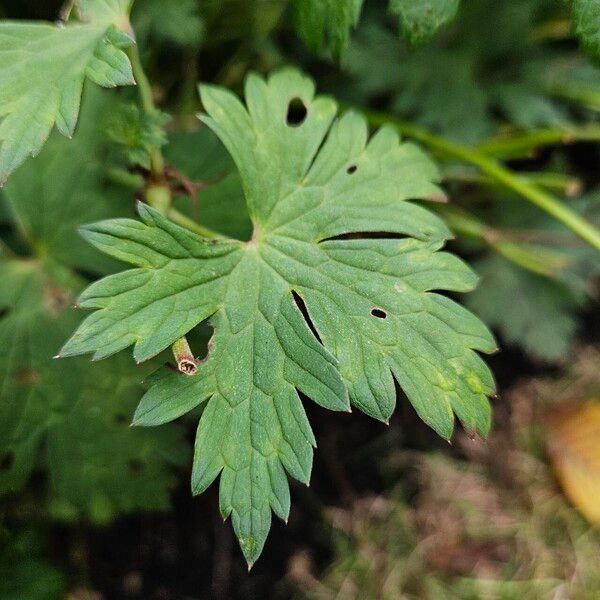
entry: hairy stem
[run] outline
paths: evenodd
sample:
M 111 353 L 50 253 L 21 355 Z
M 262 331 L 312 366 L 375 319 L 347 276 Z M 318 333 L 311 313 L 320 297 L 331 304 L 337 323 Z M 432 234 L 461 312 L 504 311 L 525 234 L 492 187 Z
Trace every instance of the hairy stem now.
M 136 81 L 142 108 L 147 114 L 151 114 L 156 111 L 152 93 L 152 88 L 141 62 L 138 45 L 133 44 L 127 48 L 127 53 L 131 63 L 134 77 Z M 151 171 L 153 178 L 157 181 L 164 181 L 165 162 L 160 147 L 154 145 L 150 150 L 150 155 Z
M 477 167 L 484 173 L 517 194 L 521 196 L 555 218 L 566 226 L 596 249 L 600 250 L 600 231 L 559 200 L 496 161 L 477 149 L 462 145 L 439 137 L 411 124 L 374 111 L 364 111 L 372 125 L 378 126 L 388 123 L 394 126 L 401 133 L 409 137 L 416 139 L 444 156 L 458 159 Z

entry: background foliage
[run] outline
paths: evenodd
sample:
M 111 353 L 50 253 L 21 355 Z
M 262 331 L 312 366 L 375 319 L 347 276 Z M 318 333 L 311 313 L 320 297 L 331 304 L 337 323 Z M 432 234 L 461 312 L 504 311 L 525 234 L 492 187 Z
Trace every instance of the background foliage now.
M 49 26 L 47 40 L 34 31 L 23 34 L 22 43 L 36 43 L 49 64 L 26 65 L 13 58 L 0 69 L 2 176 L 15 169 L 0 194 L 0 598 L 84 597 L 97 589 L 107 597 L 335 597 L 545 597 L 560 590 L 573 598 L 593 598 L 600 584 L 593 559 L 599 544 L 596 533 L 559 494 L 543 447 L 554 431 L 544 425 L 549 404 L 597 399 L 596 354 L 589 346 L 569 368 L 580 341 L 596 342 L 598 253 L 572 229 L 529 201 L 555 199 L 591 224 L 600 225 L 598 178 L 600 128 L 599 9 L 595 0 L 380 1 L 257 0 L 250 2 L 135 0 L 131 20 L 158 110 L 141 109 L 134 88 L 99 89 L 132 82 L 124 56 L 132 40 L 115 32 L 93 2 L 83 2 L 85 45 L 56 51 Z M 76 233 L 80 225 L 108 217 L 133 217 L 135 200 L 142 197 L 155 147 L 164 149 L 178 216 L 242 240 L 252 235 L 239 174 L 219 140 L 193 116 L 201 107 L 195 82 L 211 82 L 239 92 L 250 69 L 264 73 L 289 64 L 300 67 L 343 104 L 364 109 L 372 125 L 391 120 L 403 134 L 416 138 L 439 164 L 450 203 L 433 207 L 457 236 L 452 245 L 482 277 L 465 303 L 495 330 L 505 351 L 492 359 L 502 392 L 516 385 L 518 376 L 545 375 L 546 381 L 519 385 L 496 402 L 498 427 L 487 448 L 461 434 L 452 449 L 437 443 L 403 401 L 388 430 L 353 415 L 333 420 L 314 408 L 308 411 L 320 445 L 311 488 L 292 487 L 297 504 L 287 529 L 276 524 L 264 561 L 250 578 L 217 513 L 213 489 L 206 499 L 191 501 L 187 482 L 195 418 L 148 430 L 128 427 L 146 384 L 141 380 L 171 358 L 165 352 L 141 369 L 123 354 L 93 366 L 86 358 L 52 359 L 80 320 L 72 304 L 85 285 L 123 266 L 97 252 Z M 61 3 L 1 0 L 0 18 L 55 20 Z M 9 98 L 7 82 L 21 82 L 22 69 L 39 70 L 49 85 L 67 71 L 78 85 L 69 88 L 66 81 L 38 92 L 41 104 L 33 104 L 27 85 Z M 205 346 L 209 332 L 201 328 L 189 338 L 194 348 Z M 24 161 L 27 152 L 36 151 L 54 122 L 58 127 L 36 157 Z M 15 43 L 0 35 L 0 52 L 12 51 Z M 431 523 L 431 514 L 441 514 L 441 523 Z M 496 457 L 511 457 L 501 466 Z

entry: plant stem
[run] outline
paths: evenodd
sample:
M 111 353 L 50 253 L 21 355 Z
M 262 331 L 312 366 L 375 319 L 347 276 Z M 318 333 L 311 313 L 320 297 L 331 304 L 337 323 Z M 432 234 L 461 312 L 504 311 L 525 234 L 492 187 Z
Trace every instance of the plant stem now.
M 388 123 L 392 125 L 401 133 L 423 143 L 443 155 L 461 160 L 477 167 L 484 173 L 511 190 L 537 206 L 565 225 L 595 248 L 600 250 L 600 231 L 559 200 L 510 170 L 477 149 L 468 147 L 439 137 L 409 123 L 393 118 L 388 115 L 372 111 L 364 111 L 370 123 L 376 127 Z
M 180 372 L 191 377 L 197 373 L 197 362 L 187 341 L 186 337 L 182 337 L 175 342 L 172 346 L 173 355 L 177 363 L 177 366 Z
M 489 226 L 467 211 L 451 205 L 438 206 L 438 211 L 453 231 L 467 237 L 478 240 L 520 267 L 540 275 L 551 278 L 555 277 L 556 273 L 568 265 L 568 259 L 564 253 L 545 248 L 531 247 L 526 241 L 515 241 L 517 234 L 506 230 L 500 230 Z M 538 232 L 530 232 L 526 234 L 532 237 Z M 525 231 L 517 233 L 523 235 Z
M 571 23 L 569 19 L 557 19 L 542 23 L 534 28 L 529 36 L 529 41 L 536 43 L 542 43 L 547 41 L 551 41 L 567 39 L 572 35 Z
M 581 127 L 575 127 L 568 129 L 541 129 L 514 136 L 501 136 L 493 138 L 479 145 L 477 150 L 491 156 L 499 158 L 526 156 L 539 147 L 552 145 L 567 144 L 580 141 L 595 142 L 600 142 L 600 125 L 593 124 Z
M 176 222 L 202 235 L 210 237 L 216 237 L 215 233 L 187 218 L 172 207 L 172 193 L 165 172 L 165 161 L 159 146 L 154 146 L 149 149 L 151 168 L 151 181 L 144 193 L 146 202 L 161 213 Z M 137 43 L 126 49 L 131 62 L 133 74 L 137 83 L 141 106 L 145 113 L 150 114 L 156 111 L 150 82 L 143 68 Z M 171 347 L 177 363 L 178 370 L 185 375 L 192 376 L 197 373 L 197 364 L 186 337 L 182 335 Z
M 58 16 L 59 20 L 63 22 L 63 23 L 67 23 L 69 19 L 74 6 L 75 0 L 66 0 L 59 10 Z
M 142 108 L 147 114 L 153 114 L 156 110 L 152 93 L 152 88 L 141 62 L 138 45 L 135 43 L 128 47 L 126 51 L 131 63 L 134 77 L 136 81 Z M 165 162 L 160 147 L 155 146 L 150 149 L 151 172 L 153 177 L 156 181 L 164 181 L 164 177 Z
M 166 215 L 174 222 L 202 236 L 211 238 L 222 239 L 227 239 L 227 237 L 193 220 L 173 207 L 170 207 Z
M 564 100 L 580 104 L 592 110 L 596 111 L 600 110 L 600 91 L 583 84 L 556 83 L 548 85 L 547 89 L 550 94 Z
M 538 186 L 551 190 L 555 190 L 568 196 L 577 196 L 581 191 L 582 184 L 579 179 L 559 173 L 549 172 L 521 172 L 520 174 L 523 179 Z M 490 177 L 474 169 L 460 167 L 456 168 L 452 166 L 444 170 L 442 174 L 445 181 L 454 181 L 493 186 L 498 185 L 497 181 Z

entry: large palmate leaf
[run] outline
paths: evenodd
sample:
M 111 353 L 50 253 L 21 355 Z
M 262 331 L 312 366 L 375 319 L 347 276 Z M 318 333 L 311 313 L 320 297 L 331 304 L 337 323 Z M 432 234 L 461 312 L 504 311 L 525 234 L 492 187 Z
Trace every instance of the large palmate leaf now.
M 259 556 L 271 523 L 271 510 L 286 520 L 291 505 L 285 471 L 300 481 L 309 482 L 315 441 L 298 395 L 298 390 L 326 409 L 349 410 L 351 405 L 385 422 L 395 406 L 395 377 L 422 418 L 446 439 L 452 435 L 454 414 L 468 427 L 485 436 L 491 423 L 487 396 L 493 392 L 492 375 L 474 350 L 491 351 L 496 345 L 482 322 L 451 300 L 433 290 L 467 291 L 473 287 L 476 277 L 457 257 L 438 251 L 449 234 L 442 220 L 408 200 L 438 195 L 436 168 L 415 145 L 400 142 L 392 128 L 384 127 L 369 140 L 365 119 L 351 111 L 336 119 L 336 103 L 330 98 L 314 96 L 313 83 L 296 71 L 277 72 L 266 81 L 251 74 L 245 88 L 247 109 L 231 92 L 205 85 L 200 92 L 208 115 L 202 118 L 224 142 L 239 170 L 254 232 L 250 242 L 208 240 L 177 226 L 152 209 L 140 204 L 141 222 L 123 218 L 85 227 L 86 238 L 106 253 L 137 267 L 92 284 L 79 298 L 81 307 L 95 309 L 60 352 L 63 356 L 90 353 L 98 360 L 133 344 L 135 360 L 144 361 L 160 352 L 208 317 L 215 331 L 209 352 L 193 378 L 166 372 L 158 376 L 136 412 L 136 423 L 146 425 L 167 422 L 206 401 L 198 431 L 192 480 L 193 493 L 202 493 L 220 473 L 220 508 L 224 517 L 230 516 L 249 564 Z M 306 111 L 291 111 L 301 103 Z
M 122 48 L 132 42 L 128 33 L 128 13 L 130 0 L 107 0 L 102 2 L 83 0 L 78 3 L 82 22 L 60 26 L 38 22 L 0 21 L 0 186 L 4 183 L 9 174 L 23 162 L 27 156 L 38 154 L 54 125 L 65 136 L 72 137 L 78 118 L 82 89 L 86 77 L 104 87 L 135 84 L 130 63 Z

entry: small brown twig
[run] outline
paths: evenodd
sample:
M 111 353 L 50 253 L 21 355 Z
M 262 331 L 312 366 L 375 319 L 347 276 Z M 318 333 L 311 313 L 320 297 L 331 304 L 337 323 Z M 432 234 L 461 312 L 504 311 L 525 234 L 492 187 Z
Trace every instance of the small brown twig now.
M 198 219 L 199 195 L 200 191 L 205 188 L 218 183 L 224 179 L 225 175 L 219 175 L 209 179 L 198 181 L 191 180 L 171 165 L 165 166 L 165 173 L 168 178 L 173 181 L 177 185 L 171 185 L 172 193 L 182 193 L 190 197 L 192 205 L 193 215 L 196 220 Z

